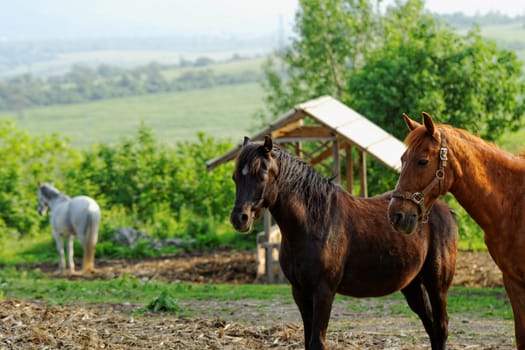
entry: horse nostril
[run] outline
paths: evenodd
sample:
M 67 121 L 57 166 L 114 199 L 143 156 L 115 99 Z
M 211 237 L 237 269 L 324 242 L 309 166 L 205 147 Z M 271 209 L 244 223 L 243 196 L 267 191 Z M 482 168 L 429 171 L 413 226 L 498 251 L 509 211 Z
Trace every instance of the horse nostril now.
M 396 225 L 400 224 L 404 219 L 405 216 L 404 215 L 402 212 L 395 212 L 392 218 L 392 223 Z
M 414 225 L 412 224 L 416 223 L 417 219 L 417 215 L 415 214 L 411 214 L 407 216 L 407 221 L 410 225 Z
M 242 223 L 246 223 L 247 222 L 249 218 L 247 214 L 243 213 L 244 214 L 241 214 L 240 218 Z

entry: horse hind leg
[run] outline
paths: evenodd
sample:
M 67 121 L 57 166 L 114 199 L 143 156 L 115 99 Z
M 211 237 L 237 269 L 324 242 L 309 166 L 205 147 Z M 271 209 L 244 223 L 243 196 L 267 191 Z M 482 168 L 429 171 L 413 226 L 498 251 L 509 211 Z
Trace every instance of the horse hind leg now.
M 94 262 L 95 248 L 95 244 L 92 244 L 92 242 L 86 239 L 84 246 L 83 262 L 82 267 L 83 273 L 89 273 L 94 271 Z
M 409 306 L 420 318 L 424 326 L 426 332 L 429 336 L 431 343 L 431 348 L 434 350 L 446 348 L 446 340 L 448 336 L 448 320 L 445 313 L 445 320 L 441 312 L 434 313 L 435 308 L 425 287 L 417 277 L 408 286 L 401 290 L 405 297 Z M 443 323 L 446 327 L 442 327 Z
M 83 242 L 83 248 L 84 248 L 82 269 L 84 274 L 89 273 L 94 271 L 95 266 L 95 248 L 98 238 L 98 229 L 99 225 L 98 220 L 99 217 L 95 217 L 90 215 L 88 219 L 84 229 Z

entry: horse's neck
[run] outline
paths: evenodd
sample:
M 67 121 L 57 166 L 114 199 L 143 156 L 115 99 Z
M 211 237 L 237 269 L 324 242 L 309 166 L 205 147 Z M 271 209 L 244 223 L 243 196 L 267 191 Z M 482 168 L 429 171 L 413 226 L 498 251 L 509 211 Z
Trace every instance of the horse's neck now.
M 525 163 L 515 158 L 503 151 L 499 152 L 492 147 L 482 143 L 475 146 L 459 140 L 453 144 L 449 145 L 450 150 L 455 155 L 449 165 L 453 168 L 455 179 L 450 191 L 475 221 L 486 231 L 488 227 L 494 227 L 498 220 L 494 218 L 502 218 L 510 208 L 506 203 L 520 204 L 525 190 L 521 184 L 525 175 Z M 517 183 L 521 188 L 516 188 Z
M 318 228 L 326 222 L 326 216 L 330 214 L 333 209 L 331 204 L 334 193 L 337 191 L 327 180 L 314 173 L 308 173 L 312 178 L 307 179 L 303 178 L 303 173 L 295 173 L 291 172 L 285 172 L 291 176 L 280 178 L 277 183 L 278 189 L 278 195 L 275 204 L 270 207 L 270 211 L 283 232 L 283 235 L 292 234 L 303 234 L 306 232 L 315 232 L 319 235 Z M 306 181 L 297 182 L 298 178 L 301 178 Z M 288 236 L 289 239 L 293 237 Z

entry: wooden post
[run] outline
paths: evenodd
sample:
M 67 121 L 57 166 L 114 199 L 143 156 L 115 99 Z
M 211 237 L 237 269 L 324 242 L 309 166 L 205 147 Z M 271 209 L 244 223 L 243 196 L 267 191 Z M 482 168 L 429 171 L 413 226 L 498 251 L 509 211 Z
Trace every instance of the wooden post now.
M 354 177 L 353 170 L 354 164 L 353 162 L 352 145 L 348 144 L 345 150 L 346 173 L 346 177 L 347 191 L 351 194 L 353 195 L 353 175 Z
M 360 182 L 360 196 L 366 198 L 368 195 L 367 183 L 366 164 L 366 155 L 363 151 L 359 151 L 359 160 Z
M 264 241 L 267 242 L 268 242 L 270 237 L 270 233 L 272 222 L 271 215 L 268 209 L 267 208 L 264 212 L 264 216 L 263 219 L 265 236 Z
M 337 138 L 335 138 L 332 145 L 333 161 L 334 182 L 339 184 L 341 179 L 340 174 L 340 170 L 339 151 L 339 147 Z

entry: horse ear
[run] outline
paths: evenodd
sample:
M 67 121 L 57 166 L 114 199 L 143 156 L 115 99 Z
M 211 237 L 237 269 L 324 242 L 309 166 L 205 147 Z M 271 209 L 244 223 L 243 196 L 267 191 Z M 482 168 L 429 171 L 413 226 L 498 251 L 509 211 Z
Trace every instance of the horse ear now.
M 243 147 L 247 145 L 250 140 L 250 138 L 246 136 L 245 135 L 243 142 Z
M 403 113 L 403 118 L 406 124 L 410 131 L 414 130 L 415 129 L 420 126 L 421 126 L 421 124 L 411 119 L 407 114 Z
M 270 153 L 272 151 L 273 147 L 273 143 L 272 139 L 270 135 L 266 135 L 265 138 L 263 146 L 264 150 L 266 153 Z
M 438 139 L 438 132 L 437 128 L 436 128 L 431 116 L 428 113 L 424 112 L 423 113 L 423 121 L 426 128 L 428 134 L 436 139 Z

